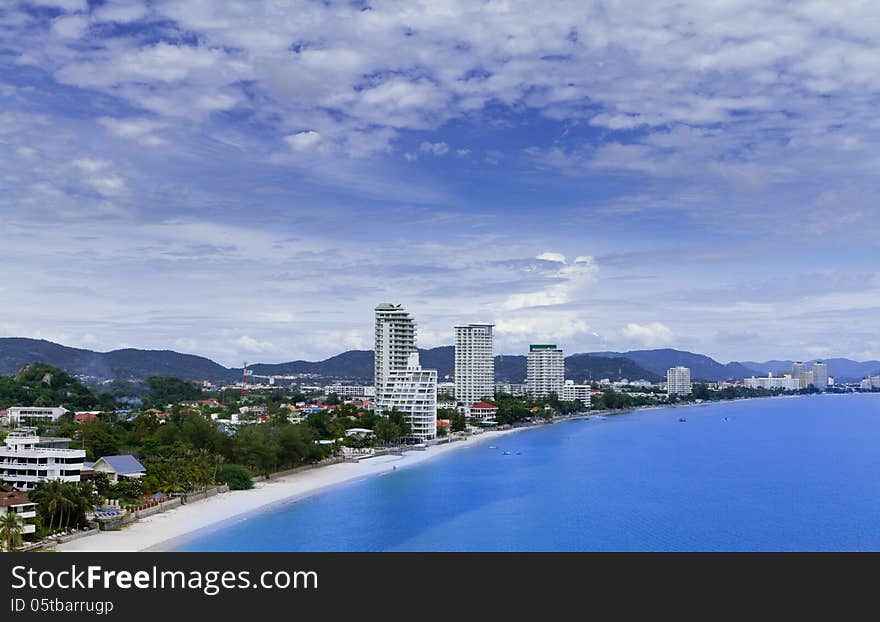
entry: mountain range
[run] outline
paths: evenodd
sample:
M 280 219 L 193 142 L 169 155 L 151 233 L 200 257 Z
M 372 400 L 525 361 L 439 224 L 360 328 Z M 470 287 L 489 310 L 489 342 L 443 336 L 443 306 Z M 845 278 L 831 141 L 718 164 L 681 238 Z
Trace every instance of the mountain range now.
M 242 368 L 228 368 L 204 357 L 167 350 L 122 349 L 109 352 L 100 352 L 64 346 L 50 341 L 25 338 L 0 338 L 0 375 L 14 375 L 23 364 L 39 362 L 53 365 L 76 375 L 107 379 L 119 378 L 137 380 L 156 375 L 174 376 L 194 380 L 230 381 L 241 377 Z M 623 378 L 656 381 L 662 379 L 670 366 L 682 365 L 691 368 L 694 380 L 717 381 L 791 370 L 792 361 L 742 362 L 720 363 L 707 356 L 673 349 L 620 351 L 572 354 L 565 359 L 566 377 L 576 381 Z M 342 380 L 371 381 L 373 374 L 373 352 L 369 350 L 350 350 L 321 361 L 293 361 L 275 364 L 253 364 L 248 367 L 256 375 L 285 375 L 308 374 L 318 380 Z M 825 359 L 831 375 L 840 380 L 857 380 L 869 374 L 880 374 L 880 361 L 861 362 L 841 358 Z M 424 367 L 437 370 L 441 380 L 452 376 L 454 369 L 454 349 L 452 345 L 420 350 L 421 363 Z M 522 382 L 526 374 L 526 355 L 497 355 L 495 359 L 497 381 Z

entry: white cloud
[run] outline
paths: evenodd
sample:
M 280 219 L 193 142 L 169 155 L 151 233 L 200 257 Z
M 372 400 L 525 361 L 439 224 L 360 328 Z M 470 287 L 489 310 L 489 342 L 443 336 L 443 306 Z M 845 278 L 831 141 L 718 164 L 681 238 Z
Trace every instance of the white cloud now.
M 93 19 L 97 21 L 108 22 L 126 23 L 136 21 L 143 18 L 149 14 L 147 7 L 142 3 L 138 1 L 131 2 L 111 0 L 95 9 L 92 14 Z
M 52 30 L 54 34 L 66 39 L 73 39 L 80 38 L 83 34 L 88 26 L 88 18 L 76 15 L 74 16 L 65 16 L 56 18 L 52 24 Z
M 163 123 L 158 122 L 147 119 L 129 118 L 125 119 L 108 117 L 102 117 L 97 120 L 113 134 L 121 138 L 132 139 L 148 146 L 158 146 L 164 144 L 164 140 L 154 133 L 164 127 Z
M 644 324 L 630 323 L 622 329 L 621 333 L 624 338 L 645 347 L 652 347 L 664 345 L 670 345 L 674 343 L 674 335 L 671 329 L 659 322 L 652 322 Z
M 566 263 L 566 259 L 565 256 L 559 253 L 550 252 L 546 252 L 537 256 L 536 259 L 561 263 Z
M 321 139 L 321 134 L 318 132 L 309 130 L 286 136 L 285 140 L 292 149 L 296 151 L 302 151 L 312 149 L 320 143 Z
M 262 354 L 274 352 L 278 350 L 277 346 L 273 343 L 269 341 L 261 341 L 246 335 L 243 335 L 233 341 L 241 351 L 249 353 L 255 353 Z
M 596 281 L 596 275 L 599 269 L 591 256 L 579 256 L 572 264 L 567 263 L 566 257 L 560 253 L 546 252 L 535 258 L 560 265 L 546 276 L 546 284 L 540 290 L 509 295 L 500 303 L 500 309 L 504 311 L 513 311 L 533 307 L 543 307 L 561 305 L 571 302 L 576 298 L 583 295 Z
M 81 171 L 91 173 L 99 171 L 108 167 L 111 163 L 107 160 L 88 158 L 80 158 L 73 161 L 72 164 L 81 170 Z
M 115 176 L 110 176 L 108 177 L 93 177 L 86 180 L 86 183 L 102 194 L 110 196 L 121 194 L 125 189 L 125 182 L 121 177 Z
M 430 142 L 422 142 L 420 145 L 420 151 L 437 156 L 445 155 L 449 151 L 449 147 L 447 143 L 443 142 L 432 143 Z

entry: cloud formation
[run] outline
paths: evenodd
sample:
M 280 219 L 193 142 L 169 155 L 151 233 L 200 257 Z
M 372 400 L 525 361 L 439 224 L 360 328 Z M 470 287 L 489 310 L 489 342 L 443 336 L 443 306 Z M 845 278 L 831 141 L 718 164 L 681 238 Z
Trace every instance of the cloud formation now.
M 786 4 L 765 0 L 560 3 L 552 12 L 536 3 L 459 1 L 359 3 L 152 1 L 21 0 L 0 8 L 0 232 L 8 242 L 0 257 L 9 267 L 6 334 L 56 334 L 76 345 L 162 347 L 179 342 L 233 363 L 254 347 L 275 359 L 327 356 L 345 344 L 369 344 L 369 310 L 380 297 L 407 303 L 436 342 L 457 321 L 497 321 L 501 350 L 550 336 L 573 350 L 665 345 L 703 349 L 722 358 L 799 355 L 809 349 L 880 356 L 869 313 L 878 297 L 876 237 L 880 231 L 880 125 L 877 121 L 880 7 L 864 2 Z M 738 344 L 735 334 L 773 334 L 773 340 Z M 49 295 L 60 301 L 55 310 L 30 313 Z

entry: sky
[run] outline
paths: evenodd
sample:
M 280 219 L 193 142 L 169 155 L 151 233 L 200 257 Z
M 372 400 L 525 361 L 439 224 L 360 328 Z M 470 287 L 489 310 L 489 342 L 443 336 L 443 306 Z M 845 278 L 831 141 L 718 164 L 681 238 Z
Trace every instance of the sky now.
M 880 358 L 880 3 L 866 1 L 790 2 L 754 0 L 553 2 L 476 1 L 328 2 L 168 0 L 10 0 L 0 6 L 0 336 L 35 337 L 102 351 L 124 347 L 170 349 L 208 356 L 226 365 L 322 358 L 347 350 L 372 348 L 373 307 L 380 302 L 401 303 L 416 316 L 422 348 L 450 344 L 457 323 L 494 322 L 497 353 L 525 353 L 529 343 L 556 343 L 568 352 L 674 347 L 707 354 L 719 360 Z

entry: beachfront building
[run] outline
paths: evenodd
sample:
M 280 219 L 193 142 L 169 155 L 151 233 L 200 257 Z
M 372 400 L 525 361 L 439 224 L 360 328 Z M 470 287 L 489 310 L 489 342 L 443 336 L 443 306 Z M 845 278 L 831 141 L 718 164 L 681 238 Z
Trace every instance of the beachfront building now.
M 375 342 L 374 385 L 378 393 L 391 371 L 406 370 L 409 355 L 416 351 L 416 325 L 413 318 L 409 314 L 401 305 L 385 303 L 375 306 Z
M 562 401 L 580 401 L 585 407 L 590 408 L 592 389 L 589 384 L 576 384 L 571 380 L 565 380 L 560 397 Z
M 7 409 L 7 424 L 12 427 L 34 423 L 41 421 L 55 421 L 64 414 L 70 412 L 62 407 L 11 407 Z
M 493 324 L 468 324 L 455 326 L 455 398 L 463 407 L 467 407 L 485 398 L 492 397 L 494 393 L 494 367 Z
M 780 377 L 774 377 L 771 372 L 765 377 L 752 377 L 744 379 L 743 383 L 745 388 L 754 389 L 768 389 L 766 390 L 780 389 L 790 391 L 798 391 L 801 387 L 801 380 L 789 374 L 786 374 Z
M 103 456 L 90 466 L 93 471 L 107 474 L 108 478 L 111 483 L 116 483 L 121 479 L 140 479 L 146 472 L 146 468 L 133 456 L 129 454 L 122 455 Z
M 807 388 L 812 382 L 811 374 L 807 369 L 805 363 L 799 361 L 792 364 L 791 376 L 799 381 L 799 388 Z
M 70 482 L 79 482 L 86 450 L 78 449 L 69 449 L 64 445 L 69 445 L 69 439 L 41 439 L 33 428 L 27 428 L 10 432 L 4 440 L 4 445 L 0 447 L 0 478 L 17 490 L 26 491 L 33 489 L 35 483 L 54 479 Z
M 860 389 L 863 390 L 871 391 L 876 389 L 880 389 L 880 375 L 875 376 L 869 376 L 863 379 L 860 383 Z
M 404 414 L 412 429 L 412 435 L 416 440 L 423 441 L 435 438 L 436 434 L 437 404 L 437 370 L 423 369 L 420 364 L 418 352 L 411 352 L 405 369 L 389 371 L 376 399 L 376 412 L 380 415 L 387 415 L 393 408 Z
M 0 518 L 9 513 L 13 513 L 18 517 L 20 522 L 22 535 L 34 533 L 36 530 L 35 519 L 36 521 L 36 504 L 29 499 L 26 493 L 15 491 L 8 492 L 0 491 Z
M 828 371 L 827 364 L 820 362 L 816 362 L 812 365 L 810 374 L 811 374 L 812 385 L 817 389 L 824 391 L 828 388 Z
M 532 344 L 530 348 L 527 360 L 527 391 L 533 398 L 543 398 L 553 393 L 560 396 L 564 385 L 564 356 L 563 351 L 553 344 Z
M 479 402 L 469 406 L 467 410 L 468 416 L 471 421 L 484 425 L 491 425 L 495 424 L 498 407 L 488 402 Z
M 667 395 L 688 395 L 692 392 L 691 373 L 689 368 L 682 366 L 678 366 L 667 369 Z

